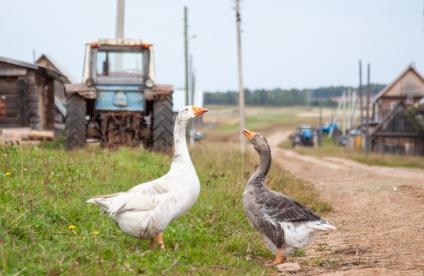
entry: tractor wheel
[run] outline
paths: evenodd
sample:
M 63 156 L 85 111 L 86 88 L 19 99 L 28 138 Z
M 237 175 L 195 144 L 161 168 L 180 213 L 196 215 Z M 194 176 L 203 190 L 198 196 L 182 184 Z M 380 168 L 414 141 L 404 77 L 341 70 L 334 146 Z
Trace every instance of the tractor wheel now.
M 86 142 L 86 118 L 85 120 L 86 112 L 86 100 L 79 95 L 75 93 L 68 97 L 66 105 L 67 109 L 65 121 L 65 149 L 70 150 L 84 146 Z
M 173 115 L 173 106 L 172 95 L 166 97 L 162 100 L 158 100 L 153 103 L 152 132 L 151 150 L 155 151 L 167 153 L 171 153 L 173 144 L 173 128 L 174 124 Z

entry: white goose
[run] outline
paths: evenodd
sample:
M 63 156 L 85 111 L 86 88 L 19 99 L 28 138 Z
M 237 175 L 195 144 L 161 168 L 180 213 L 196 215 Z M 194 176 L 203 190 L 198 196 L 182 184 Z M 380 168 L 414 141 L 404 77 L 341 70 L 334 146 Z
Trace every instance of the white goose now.
M 200 190 L 200 183 L 189 154 L 186 141 L 186 127 L 189 120 L 202 114 L 208 111 L 207 109 L 193 106 L 185 106 L 178 114 L 175 122 L 174 133 L 174 143 L 175 147 L 173 161 L 167 174 L 155 180 L 140 184 L 125 192 L 120 192 L 115 194 L 98 196 L 89 199 L 86 203 L 92 203 L 97 205 L 109 214 L 123 232 L 131 236 L 141 239 L 151 239 L 151 247 L 158 243 L 161 249 L 165 248 L 162 233 L 171 222 L 179 217 L 194 205 L 198 197 Z

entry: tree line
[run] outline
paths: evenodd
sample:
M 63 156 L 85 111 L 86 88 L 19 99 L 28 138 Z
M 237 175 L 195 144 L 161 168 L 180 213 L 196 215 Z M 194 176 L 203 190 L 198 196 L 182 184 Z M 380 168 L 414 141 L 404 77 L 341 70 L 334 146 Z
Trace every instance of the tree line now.
M 340 97 L 347 89 L 358 90 L 354 87 L 342 86 L 331 86 L 329 87 L 323 87 L 312 89 L 283 89 L 279 88 L 271 89 L 245 89 L 245 101 L 246 105 L 257 106 L 317 106 L 320 104 L 323 106 L 337 106 L 337 97 Z M 213 92 L 204 92 L 204 103 L 208 105 L 234 105 L 238 104 L 238 91 L 215 91 Z M 370 84 L 371 95 L 375 95 L 384 88 L 384 85 L 378 84 Z M 366 95 L 367 87 L 363 86 L 363 95 Z

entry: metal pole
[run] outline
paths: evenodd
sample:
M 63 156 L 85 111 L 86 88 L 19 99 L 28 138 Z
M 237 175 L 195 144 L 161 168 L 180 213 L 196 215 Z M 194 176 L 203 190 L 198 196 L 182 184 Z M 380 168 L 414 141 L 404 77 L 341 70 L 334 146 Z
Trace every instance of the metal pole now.
M 358 91 L 354 90 L 351 92 L 353 93 L 352 108 L 353 112 L 352 110 L 352 126 L 356 127 L 356 118 L 357 102 L 358 98 L 357 96 L 357 92 Z
M 363 97 L 362 88 L 362 62 L 363 61 L 359 60 L 359 86 L 358 90 L 360 106 L 360 132 L 362 135 L 363 131 L 363 102 L 362 95 Z
M 118 0 L 117 3 L 117 10 L 116 23 L 115 38 L 121 39 L 124 38 L 124 31 L 125 5 L 125 0 Z
M 352 105 L 352 91 L 349 87 L 347 94 L 348 92 L 347 103 L 347 130 L 349 131 L 351 128 L 351 123 Z
M 240 4 L 240 0 L 236 0 L 236 16 L 237 38 L 237 44 L 238 64 L 238 68 L 239 90 L 239 100 L 240 130 L 245 129 L 245 109 L 244 88 L 243 79 L 242 60 L 242 56 L 241 33 L 241 23 Z M 242 153 L 246 152 L 245 151 L 246 143 L 245 139 L 240 132 L 240 148 Z
M 347 99 L 346 95 L 346 91 L 343 92 L 342 105 L 343 118 L 342 125 L 342 130 L 343 136 L 346 136 L 346 97 Z
M 123 39 L 124 37 L 124 32 L 125 12 L 125 0 L 118 0 L 117 3 L 116 27 L 115 32 L 115 38 L 118 39 Z M 115 58 L 116 69 L 120 70 L 123 66 L 123 58 L 121 55 L 117 55 Z
M 188 48 L 189 44 L 188 37 L 188 10 L 187 6 L 184 6 L 184 46 L 185 66 L 185 105 L 189 105 L 189 59 Z
M 370 145 L 369 126 L 369 114 L 370 100 L 371 88 L 370 81 L 371 67 L 369 63 L 368 62 L 367 69 L 367 90 L 366 109 L 366 152 L 368 153 L 370 150 Z
M 319 121 L 318 138 L 318 144 L 321 148 L 322 144 L 322 107 L 321 100 L 319 100 Z
M 191 86 L 191 95 L 190 104 L 193 105 L 195 104 L 195 96 L 196 90 L 195 92 L 196 86 L 195 88 L 196 83 L 195 72 L 193 68 L 193 59 L 191 55 L 190 56 L 190 66 Z M 195 144 L 195 133 L 196 123 L 199 118 L 196 118 L 191 122 L 190 127 L 190 144 L 193 145 Z

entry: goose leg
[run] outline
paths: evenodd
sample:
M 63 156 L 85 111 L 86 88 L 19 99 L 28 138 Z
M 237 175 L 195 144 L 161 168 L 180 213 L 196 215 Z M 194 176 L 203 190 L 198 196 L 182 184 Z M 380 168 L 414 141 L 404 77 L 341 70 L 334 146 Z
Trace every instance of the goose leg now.
M 155 238 L 155 239 L 159 245 L 161 250 L 164 250 L 165 248 L 165 246 L 163 238 L 163 233 L 159 233 Z
M 266 264 L 270 266 L 277 265 L 283 263 L 284 263 L 285 259 L 284 255 L 284 251 L 283 248 L 278 248 L 276 251 L 276 255 L 274 261 L 268 264 Z
M 163 237 L 163 233 L 159 233 L 159 234 L 155 236 L 155 237 L 151 239 L 150 246 L 150 250 L 156 249 L 155 248 L 157 243 L 162 251 L 163 249 L 164 251 L 165 247 Z

